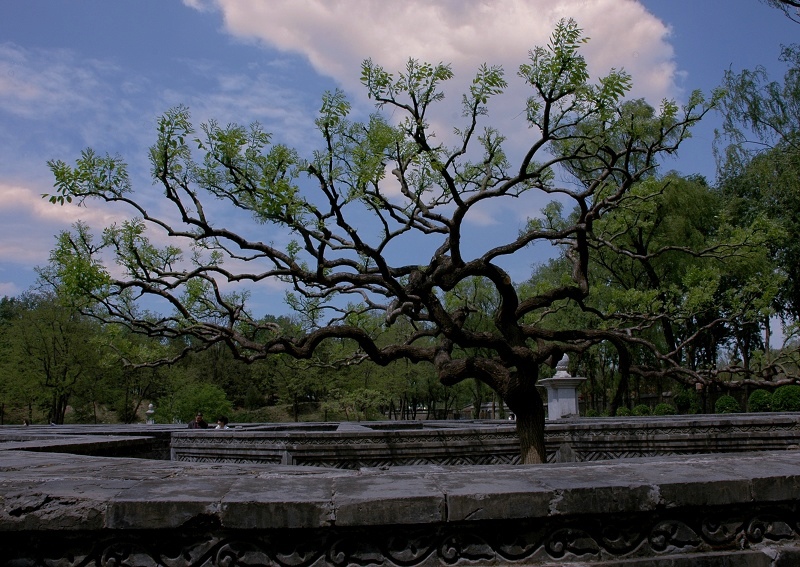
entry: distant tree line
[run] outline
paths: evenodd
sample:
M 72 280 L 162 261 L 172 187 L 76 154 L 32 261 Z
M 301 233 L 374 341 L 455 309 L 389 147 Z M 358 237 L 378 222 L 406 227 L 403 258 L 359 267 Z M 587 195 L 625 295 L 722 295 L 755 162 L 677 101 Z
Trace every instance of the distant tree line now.
M 105 324 L 82 313 L 78 307 L 56 294 L 39 290 L 0 299 L 0 423 L 87 423 L 143 421 L 149 404 L 154 403 L 158 422 L 188 422 L 199 409 L 212 419 L 221 413 L 245 421 L 411 419 L 433 419 L 458 416 L 465 406 L 478 407 L 492 399 L 492 391 L 477 381 L 449 389 L 439 384 L 432 367 L 401 362 L 384 367 L 366 363 L 356 366 L 336 367 L 335 360 L 346 358 L 356 345 L 330 342 L 313 362 L 302 362 L 288 356 L 277 356 L 250 364 L 237 359 L 221 344 L 184 357 L 170 365 L 138 365 L 155 357 L 176 354 L 185 347 L 181 338 L 171 342 L 147 337 L 117 325 Z M 290 333 L 295 323 L 288 317 L 266 317 Z
M 480 415 L 481 404 L 495 402 L 502 417 L 503 404 L 486 385 L 477 380 L 464 381 L 453 387 L 442 386 L 431 366 L 400 361 L 383 367 L 365 360 L 354 366 L 337 363 L 353 357 L 358 345 L 346 341 L 328 342 L 313 361 L 299 361 L 289 356 L 276 356 L 249 364 L 235 358 L 224 345 L 216 345 L 180 358 L 173 365 L 141 365 L 156 356 L 175 354 L 185 349 L 184 339 L 165 340 L 149 338 L 124 327 L 97 321 L 53 292 L 35 291 L 0 299 L 0 423 L 61 423 L 142 422 L 149 403 L 156 405 L 156 419 L 161 422 L 188 422 L 199 409 L 208 416 L 229 415 L 240 421 L 307 421 L 311 420 L 438 419 Z M 720 412 L 718 399 L 732 397 L 740 410 L 764 411 L 763 394 L 798 379 L 797 341 L 790 338 L 780 350 L 764 347 L 765 327 L 754 326 L 750 341 L 737 341 L 735 320 L 728 334 L 720 331 L 706 342 L 708 350 L 698 350 L 692 363 L 699 369 L 729 367 L 728 371 L 713 371 L 707 389 L 698 389 L 666 377 L 648 381 L 635 374 L 624 380 L 616 351 L 599 346 L 571 359 L 571 373 L 588 378 L 581 388 L 582 412 L 588 416 Z M 468 291 L 474 306 L 491 299 L 490 288 L 476 280 Z M 298 323 L 286 316 L 265 318 L 290 334 Z M 551 265 L 540 267 L 526 285 L 546 285 Z M 566 308 L 552 319 L 578 315 Z M 747 399 L 754 390 L 759 400 L 752 408 Z M 623 287 L 611 286 L 607 293 L 625 293 Z M 697 332 L 697 328 L 681 326 L 681 332 Z M 386 335 L 387 342 L 400 339 Z

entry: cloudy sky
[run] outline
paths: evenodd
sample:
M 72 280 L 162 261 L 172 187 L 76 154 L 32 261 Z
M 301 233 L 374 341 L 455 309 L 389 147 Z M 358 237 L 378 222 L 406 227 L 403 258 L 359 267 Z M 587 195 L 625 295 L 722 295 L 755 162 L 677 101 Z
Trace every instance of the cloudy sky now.
M 531 47 L 545 43 L 558 19 L 573 16 L 591 39 L 585 51 L 592 72 L 597 75 L 622 66 L 634 77 L 633 96 L 646 98 L 655 105 L 665 97 L 683 101 L 694 88 L 708 92 L 718 85 L 725 69 L 739 70 L 763 64 L 777 77 L 784 71 L 777 59 L 780 45 L 797 41 L 800 26 L 756 0 L 407 0 L 398 3 L 373 0 L 86 0 L 24 0 L 0 4 L 0 296 L 20 294 L 35 282 L 34 266 L 45 264 L 56 234 L 79 219 L 99 228 L 119 219 L 117 211 L 50 205 L 39 196 L 52 190 L 52 177 L 45 163 L 50 159 L 74 160 L 85 146 L 127 158 L 135 183 L 144 191 L 151 189 L 146 158 L 157 116 L 177 104 L 189 105 L 196 123 L 215 117 L 220 123 L 260 121 L 277 139 L 307 153 L 314 148 L 313 119 L 323 91 L 341 87 L 353 101 L 356 115 L 366 116 L 371 109 L 358 82 L 361 61 L 369 57 L 391 70 L 399 69 L 409 57 L 453 63 L 455 93 L 482 62 L 504 65 L 511 79 Z M 715 178 L 711 144 L 718 117 L 710 118 L 669 168 Z M 526 93 L 513 83 L 501 107 L 493 112 L 500 127 L 521 135 L 517 121 Z M 502 215 L 518 215 L 506 222 L 522 224 L 530 211 L 500 211 L 475 220 L 475 234 L 489 234 Z

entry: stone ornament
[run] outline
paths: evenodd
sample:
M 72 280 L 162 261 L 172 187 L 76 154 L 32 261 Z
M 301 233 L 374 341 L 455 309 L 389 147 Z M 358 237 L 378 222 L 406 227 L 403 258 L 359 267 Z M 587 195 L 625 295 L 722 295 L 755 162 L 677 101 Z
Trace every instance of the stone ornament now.
M 637 558 L 642 567 L 668 557 L 680 557 L 690 553 L 738 553 L 750 549 L 756 554 L 763 543 L 800 544 L 794 506 L 785 504 L 745 516 L 730 507 L 695 518 L 685 514 L 651 519 L 649 524 L 632 517 L 618 517 L 612 522 L 586 519 L 577 525 L 574 520 L 552 518 L 545 522 L 516 522 L 511 525 L 469 523 L 421 528 L 395 526 L 344 530 L 295 530 L 279 533 L 248 531 L 228 534 L 218 527 L 175 532 L 139 533 L 83 538 L 78 534 L 57 534 L 56 540 L 25 550 L 25 541 L 3 541 L 3 549 L 11 553 L 0 565 L 57 565 L 65 567 L 93 566 L 244 567 L 263 565 L 298 567 L 373 565 L 416 567 L 485 564 L 533 565 L 550 563 L 584 565 L 588 562 L 601 562 Z M 54 544 L 70 548 L 67 555 L 49 555 L 46 549 Z M 773 549 L 771 555 L 781 555 Z

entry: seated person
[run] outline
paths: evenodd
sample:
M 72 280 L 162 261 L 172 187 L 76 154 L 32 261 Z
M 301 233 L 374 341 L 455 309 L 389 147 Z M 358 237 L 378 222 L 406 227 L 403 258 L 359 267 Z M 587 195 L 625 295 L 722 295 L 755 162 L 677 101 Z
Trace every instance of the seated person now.
M 208 422 L 204 421 L 202 413 L 198 412 L 194 420 L 189 422 L 188 427 L 191 429 L 208 429 Z

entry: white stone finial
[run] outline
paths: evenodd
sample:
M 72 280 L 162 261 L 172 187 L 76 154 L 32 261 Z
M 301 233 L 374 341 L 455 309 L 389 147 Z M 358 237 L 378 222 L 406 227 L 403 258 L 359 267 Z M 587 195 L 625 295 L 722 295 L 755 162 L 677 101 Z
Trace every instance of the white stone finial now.
M 548 403 L 548 420 L 577 416 L 579 412 L 579 398 L 577 388 L 586 378 L 580 377 L 572 377 L 568 371 L 569 356 L 565 354 L 556 366 L 556 371 L 553 377 L 540 380 L 540 384 L 547 389 Z

